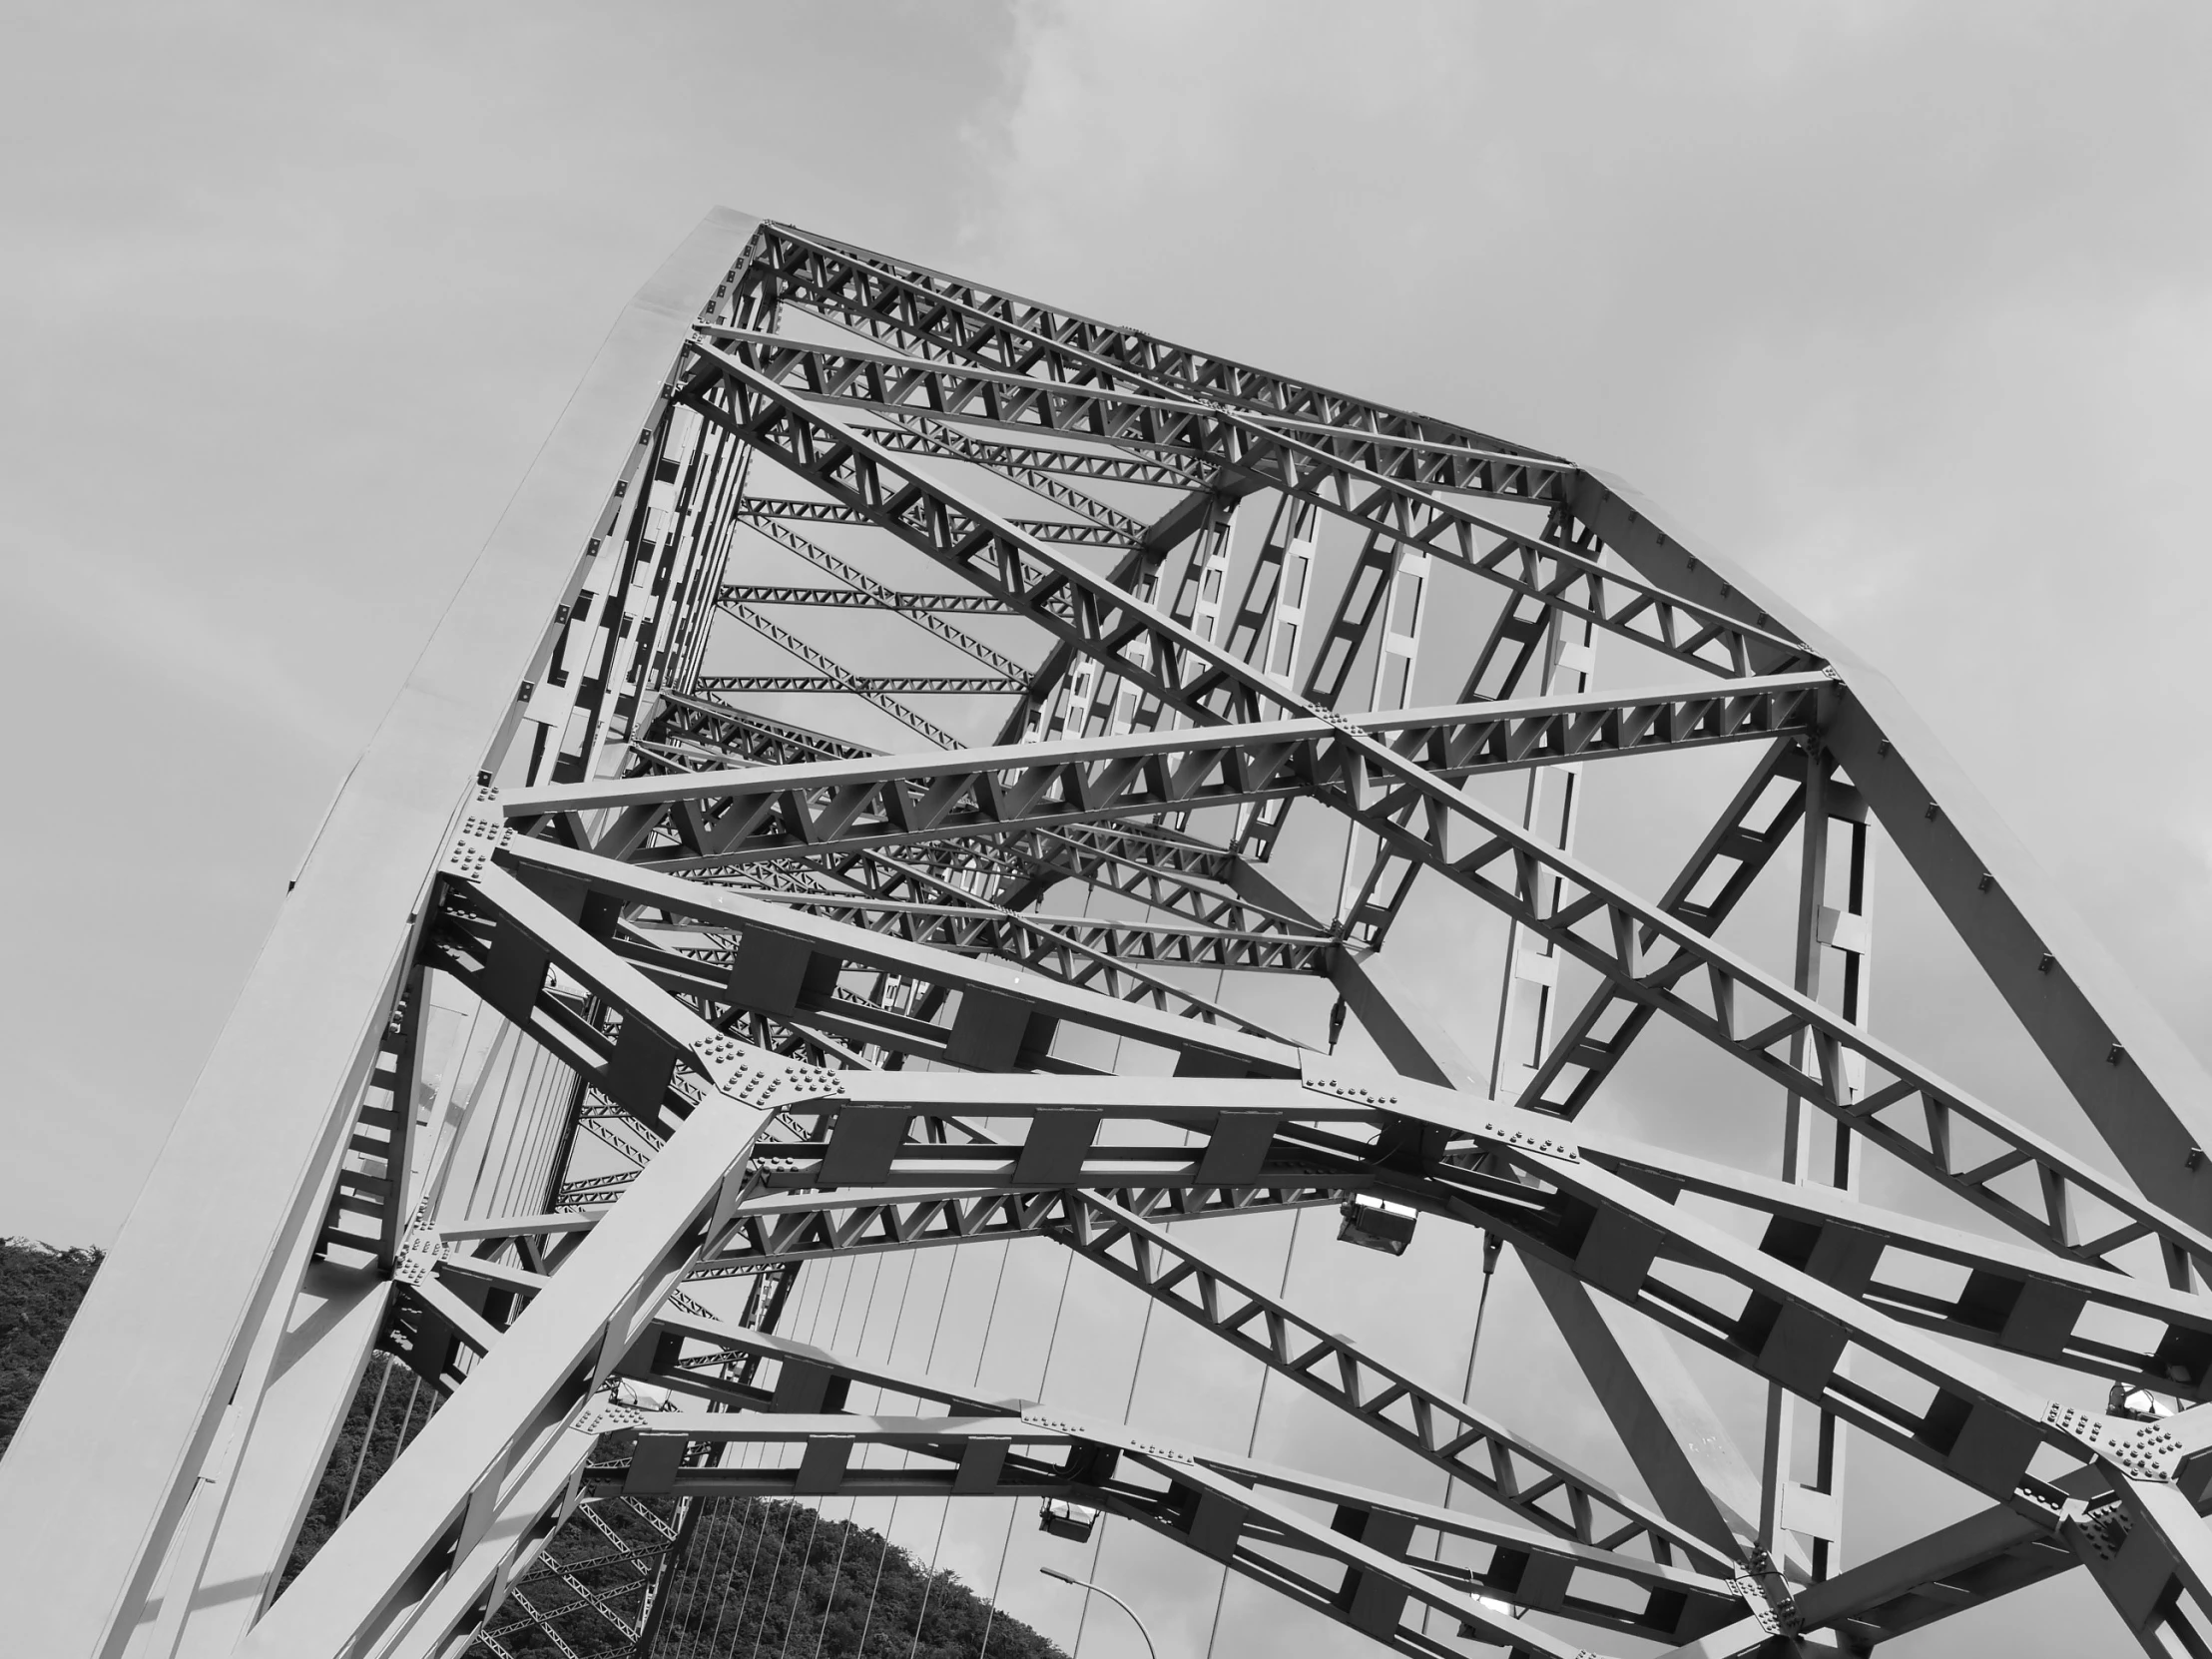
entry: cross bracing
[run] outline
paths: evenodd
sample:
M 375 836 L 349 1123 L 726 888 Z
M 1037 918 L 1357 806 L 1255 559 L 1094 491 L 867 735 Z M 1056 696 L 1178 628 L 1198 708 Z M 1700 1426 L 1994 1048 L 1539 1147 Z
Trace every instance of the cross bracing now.
M 1268 1619 L 1411 1654 L 1858 1653 L 2082 1566 L 2122 1627 L 2149 1654 L 2212 1652 L 2212 1176 L 2204 1073 L 2135 995 L 1887 682 L 1616 479 L 1470 427 L 1396 410 L 779 225 L 711 216 L 626 313 L 324 828 L 203 1081 L 0 1472 L 7 1604 L 25 1608 L 27 1651 L 138 1656 L 649 1653 L 703 1507 L 736 1497 L 897 1499 L 958 1516 L 1050 1501 L 1234 1579 Z M 953 1277 L 977 1251 L 1057 1253 L 1068 1275 L 1058 1307 L 1015 1307 L 1012 1331 L 1056 1330 L 1066 1303 L 1165 1312 L 1254 1381 L 1279 1380 L 1378 1473 L 1351 1483 L 1254 1446 L 1220 1445 L 1138 1402 L 1141 1339 L 1119 1416 L 954 1335 Z M 1874 1020 L 1875 892 L 1913 882 L 2071 1100 L 2058 1129 L 2000 1088 L 1951 1076 Z M 1497 1405 L 1477 1275 L 1518 1274 L 1617 1440 L 1601 1467 Z M 1466 1362 L 1438 1371 L 1417 1333 L 1370 1324 L 1354 1333 L 1300 1280 L 1295 1230 L 1332 1216 L 1367 1285 L 1417 1284 L 1434 1325 L 1467 1332 Z M 925 1349 L 824 1330 L 828 1277 L 946 1261 Z M 1979 1507 L 1922 1537 L 1853 1531 L 1847 1493 L 1911 1463 Z M 372 1425 L 404 1378 L 408 1412 L 387 1467 L 331 1448 L 358 1394 Z M 1686 1354 L 1752 1380 L 1765 1413 L 1736 1422 L 1703 1395 Z M 1700 1102 L 1757 1127 L 1716 1154 L 1692 1135 Z M 1280 1274 L 1232 1266 L 1236 1240 L 1283 1241 Z M 302 1513 L 336 1493 L 320 1543 L 297 1548 Z

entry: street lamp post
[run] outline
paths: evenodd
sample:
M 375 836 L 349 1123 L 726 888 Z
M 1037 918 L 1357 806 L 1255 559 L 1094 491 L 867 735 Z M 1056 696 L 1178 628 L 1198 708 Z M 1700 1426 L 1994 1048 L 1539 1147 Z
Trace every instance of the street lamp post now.
M 1132 1619 L 1145 1643 L 1151 1659 L 1157 1659 L 1157 1651 L 1143 1622 L 1126 1601 L 1099 1585 L 1075 1578 L 1046 1565 L 1039 1570 L 1047 1576 L 1105 1597 L 1121 1608 Z

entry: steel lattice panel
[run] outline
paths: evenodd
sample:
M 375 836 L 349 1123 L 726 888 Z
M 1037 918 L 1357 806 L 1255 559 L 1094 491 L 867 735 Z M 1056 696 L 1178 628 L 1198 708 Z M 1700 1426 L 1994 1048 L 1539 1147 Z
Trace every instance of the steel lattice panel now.
M 1778 1635 L 1852 1652 L 2083 1565 L 2147 1653 L 2208 1652 L 2212 1548 L 2212 1194 L 2203 1078 L 1884 680 L 1614 478 L 1497 437 L 1313 386 L 781 226 L 717 212 L 633 302 L 332 814 L 210 1069 L 0 1473 L 0 1584 L 30 1612 L 25 1651 L 143 1656 L 647 1652 L 693 1517 L 724 1498 L 1013 1499 L 1114 1518 L 1403 1653 L 1753 1652 Z M 831 1264 L 1029 1239 L 1071 1253 L 1446 1483 L 1444 1504 L 982 1388 L 796 1335 L 782 1321 L 796 1285 Z M 1586 1375 L 1637 1478 L 1607 1482 L 1415 1368 L 1229 1268 L 1215 1241 L 1320 1211 L 1378 1276 L 1418 1227 L 1501 1243 Z M 1920 884 L 2104 1142 L 2060 1145 L 1885 1040 L 1871 1027 L 1877 847 Z M 1656 1030 L 1720 1063 L 1772 1132 L 1728 1167 L 1623 1131 L 1608 1111 Z M 1978 1496 L 1971 1518 L 1871 1558 L 1843 1524 L 1847 1444 L 1882 1444 Z M 1586 817 L 1652 811 L 1663 772 L 1701 826 L 1663 879 L 1624 878 L 1587 853 Z M 1743 1369 L 1771 1398 L 1740 1450 L 1691 1378 L 1681 1344 Z M 1403 992 L 1407 944 L 1461 913 L 1453 1020 Z M 92 1492 L 90 1529 L 43 1535 L 39 1500 L 63 1483 Z M 1892 1212 L 1862 1192 L 1874 1165 L 1927 1203 Z M 1788 936 L 1756 944 L 1763 894 Z

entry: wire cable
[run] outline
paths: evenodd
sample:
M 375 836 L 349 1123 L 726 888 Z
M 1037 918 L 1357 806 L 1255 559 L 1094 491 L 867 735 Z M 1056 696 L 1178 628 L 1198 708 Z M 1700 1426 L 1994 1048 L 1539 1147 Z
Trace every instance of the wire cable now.
M 994 1327 L 1013 1241 L 1009 1239 L 1002 1243 L 998 1269 L 971 1380 L 971 1389 L 979 1389 L 981 1374 Z M 978 1651 L 979 1659 L 987 1649 L 991 1625 L 995 1617 L 995 1601 L 1002 1578 L 1014 1520 L 1018 1517 L 1019 1504 L 1017 1499 L 1009 1503 L 1006 1535 L 999 1562 L 998 1573 L 986 1613 L 986 1624 Z
M 818 1633 L 814 1659 L 818 1659 L 841 1579 L 841 1569 L 852 1535 L 856 1528 L 857 1496 L 848 1501 L 847 1516 L 828 1594 L 822 1626 Z M 832 1324 L 830 1347 L 840 1350 L 839 1339 L 853 1280 L 857 1273 L 857 1263 L 847 1257 L 848 1270 Z M 879 1252 L 873 1256 L 870 1284 L 863 1300 L 860 1316 L 860 1333 L 864 1334 L 880 1282 L 884 1257 Z
M 684 1642 L 696 1647 L 696 1639 L 703 1616 L 707 1587 L 715 1581 L 719 1570 L 726 1533 L 719 1508 L 710 1503 L 700 1525 L 704 1536 L 695 1539 L 695 1549 L 699 1552 L 696 1567 L 686 1588 L 689 1592 L 678 1637 Z
M 848 1515 L 840 1533 L 839 1546 L 826 1602 L 822 1621 L 810 1659 L 820 1659 L 823 1644 L 826 1637 L 829 1619 L 834 1608 L 837 1585 L 840 1581 L 842 1563 L 855 1527 L 851 1518 L 856 1511 L 857 1497 L 848 1501 Z
M 1127 1427 L 1131 1417 L 1149 1337 L 1149 1331 L 1158 1302 L 1148 1297 L 1146 1303 L 1124 1407 L 1122 1421 Z M 1110 1516 L 1102 1513 L 1098 1521 L 1092 1564 L 1086 1576 L 1093 1581 L 1098 1577 Z M 1081 1600 L 1076 1637 L 1069 1659 L 1076 1659 L 1087 1627 L 1087 1617 L 1092 1598 L 1086 1594 Z M 1221 1006 L 1226 974 L 1226 963 L 1217 970 L 1217 982 L 1213 1001 Z M 1191 1130 L 1185 1129 L 1183 1133 L 1185 1145 L 1191 1144 L 1195 1138 Z M 1222 1586 L 1225 1593 L 1226 1567 Z M 1288 1259 L 1285 1266 L 1287 1283 Z
M 1277 1300 L 1285 1302 L 1301 1225 L 1306 1211 L 1294 1211 Z M 1264 1365 L 1249 1435 L 1246 1456 L 1255 1455 L 1258 1435 L 1273 1370 Z M 1224 1564 L 1206 1648 L 1207 1659 L 1211 1659 L 1218 1634 L 1231 1569 Z
M 707 1647 L 710 1653 L 719 1640 L 722 1628 L 734 1604 L 742 1604 L 749 1592 L 762 1547 L 765 1542 L 766 1528 L 764 1524 L 758 1531 L 743 1591 L 736 1598 L 724 1593 L 720 1600 L 714 1627 L 708 1638 Z M 740 1546 L 742 1549 L 742 1532 L 750 1526 L 757 1503 L 754 1499 L 740 1499 L 736 1517 L 740 1522 Z
M 867 1637 L 878 1598 L 884 1563 L 891 1545 L 887 1530 L 883 1537 L 867 1606 L 858 1640 L 855 1645 L 854 1654 L 858 1656 L 865 1654 Z M 895 1498 L 892 1512 L 895 1519 Z
M 909 1647 L 908 1659 L 916 1659 L 936 1574 L 938 1557 L 950 1508 L 950 1499 L 945 1499 L 941 1507 L 939 1522 L 917 1615 L 915 1628 Z
M 767 1609 L 773 1604 L 777 1582 L 780 1577 L 782 1562 L 785 1557 L 792 1521 L 799 1505 L 786 1503 L 783 1507 L 783 1525 L 779 1534 L 779 1548 L 772 1570 L 771 1578 L 764 1589 L 761 1615 L 756 1618 L 756 1639 L 749 1659 L 759 1659 L 761 1645 L 765 1638 Z M 747 1598 L 750 1602 L 750 1584 Z
M 339 1514 L 341 1520 L 348 1514 L 353 1503 L 363 1467 L 373 1440 L 375 1427 L 395 1363 L 387 1356 L 379 1356 L 383 1361 L 383 1366 L 344 1497 Z
M 684 1564 L 692 1569 L 684 1580 L 672 1587 L 672 1593 L 683 1597 L 681 1603 L 673 1605 L 668 1622 L 668 1637 L 672 1652 L 681 1653 L 681 1644 L 689 1644 L 696 1631 L 704 1584 L 709 1581 L 708 1553 L 712 1551 L 716 1540 L 715 1514 L 711 1507 L 703 1510 L 693 1541 L 693 1556 Z
M 792 1634 L 797 1626 L 799 1605 L 806 1587 L 806 1577 L 823 1518 L 819 1506 L 814 1512 L 806 1548 L 799 1569 L 790 1608 L 787 1613 L 786 1627 L 778 1652 L 778 1659 L 788 1659 Z
M 1002 1243 L 1000 1261 L 983 1332 L 978 1347 L 976 1362 L 971 1380 L 971 1389 L 979 1388 L 981 1375 L 999 1304 L 1012 1243 L 1010 1239 Z
M 950 1510 L 950 1498 L 941 1501 L 939 1519 L 908 1657 L 913 1659 L 918 1650 L 934 1580 L 946 1523 Z M 949 1263 L 941 1296 L 939 1312 L 923 1368 L 924 1376 L 933 1372 L 934 1358 L 942 1333 L 949 1294 L 961 1260 L 960 1254 L 955 1250 Z M 915 1395 L 915 1407 L 919 1408 L 921 1396 Z
M 1488 1297 L 1503 1240 L 1501 1235 L 1485 1232 L 1481 1261 L 1481 1276 L 1476 1313 L 1471 1333 L 1460 1397 L 1463 1403 L 1471 1403 L 1473 1379 Z M 1441 1507 L 1449 1510 L 1455 1491 L 1456 1470 L 1447 1467 Z M 1439 1530 L 1433 1558 L 1440 1567 L 1444 1564 L 1445 1535 Z M 1430 1608 L 1423 1607 L 1421 1629 L 1426 1633 Z
M 894 1494 L 883 1533 L 883 1547 L 879 1551 L 868 1604 L 855 1654 L 864 1654 L 866 1641 L 878 1600 L 884 1565 L 889 1550 L 900 1499 Z M 910 1293 L 917 1260 L 915 1254 L 907 1253 L 907 1273 L 903 1282 L 892 1329 L 885 1349 L 884 1362 L 887 1367 L 891 1363 Z M 888 1394 L 879 1385 L 876 1390 L 876 1405 L 879 1412 Z M 866 1323 L 864 1317 L 859 1337 L 864 1344 Z

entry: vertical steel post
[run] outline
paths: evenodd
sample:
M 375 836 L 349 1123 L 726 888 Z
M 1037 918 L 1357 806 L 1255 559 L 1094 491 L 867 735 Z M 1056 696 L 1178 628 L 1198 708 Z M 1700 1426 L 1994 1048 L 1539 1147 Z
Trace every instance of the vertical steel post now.
M 1559 957 L 1554 948 L 1515 920 L 1508 924 L 1490 1072 L 1490 1098 L 1517 1100 L 1547 1052 L 1556 1011 Z M 1524 783 L 1521 825 L 1571 854 L 1582 807 L 1580 764 L 1530 770 Z M 1542 696 L 1577 695 L 1587 689 L 1595 666 L 1595 630 L 1589 622 L 1554 609 L 1547 621 L 1541 680 Z M 1547 878 L 1546 907 L 1556 902 L 1556 878 Z
M 359 1101 L 413 954 L 424 898 L 465 785 L 503 755 L 555 644 L 547 621 L 609 515 L 609 481 L 634 466 L 679 348 L 754 235 L 758 220 L 719 210 L 675 254 L 623 314 L 339 796 L 274 926 L 254 973 L 0 1468 L 0 1597 L 20 1652 L 112 1659 L 161 1615 L 153 1598 L 198 1595 L 197 1548 L 245 1466 L 235 1452 L 248 1441 L 284 1464 L 266 1477 L 277 1491 L 311 1488 L 357 1377 L 358 1365 L 279 1369 L 284 1332 L 298 1328 L 305 1277 Z M 272 1382 L 317 1378 L 320 1393 L 270 1417 Z M 117 1431 L 116 1398 L 133 1400 L 129 1431 Z
M 1378 595 L 1374 617 L 1378 640 L 1368 707 L 1375 712 L 1394 712 L 1410 706 L 1418 664 L 1421 634 L 1428 610 L 1429 554 L 1403 541 L 1394 544 L 1382 594 Z M 1348 830 L 1335 913 L 1340 929 L 1349 925 L 1377 887 L 1386 855 L 1376 838 L 1355 826 Z M 1413 873 L 1408 867 L 1397 878 L 1409 883 Z
M 1869 825 L 1855 791 L 1835 776 L 1833 759 L 1815 745 L 1806 754 L 1806 794 L 1793 966 L 1793 986 L 1809 997 L 1823 999 L 1826 951 L 1835 950 L 1841 961 L 1832 1001 L 1846 1021 L 1865 1027 L 1871 986 L 1869 966 L 1873 848 Z M 1841 1570 L 1846 1461 L 1844 1426 L 1837 1416 L 1769 1384 L 1762 1474 L 1761 1543 L 1777 1560 L 1789 1553 L 1785 1530 L 1805 1538 L 1812 1579 L 1828 1579 Z M 1782 1177 L 1795 1184 L 1822 1185 L 1855 1197 L 1859 1186 L 1861 1142 L 1846 1126 L 1836 1125 L 1825 1169 L 1817 1151 L 1818 1116 L 1796 1092 L 1786 1090 Z M 1791 1064 L 1802 1072 L 1815 1064 L 1811 1039 L 1802 1031 L 1791 1038 Z M 1864 1064 L 1849 1056 L 1847 1087 L 1854 1098 L 1864 1091 Z

